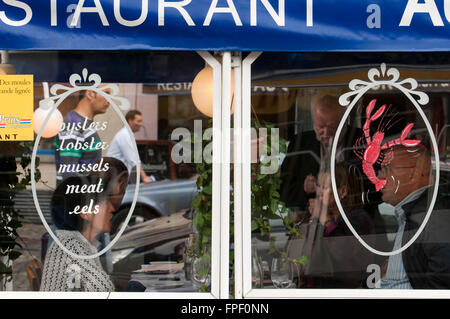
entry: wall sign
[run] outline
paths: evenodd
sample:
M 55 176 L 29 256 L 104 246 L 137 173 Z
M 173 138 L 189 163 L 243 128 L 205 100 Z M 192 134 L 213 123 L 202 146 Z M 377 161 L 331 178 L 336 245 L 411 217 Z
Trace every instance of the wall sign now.
M 33 125 L 32 121 L 33 117 L 33 103 L 34 99 L 33 94 L 33 75 L 0 75 L 0 141 L 32 141 L 34 138 Z
M 125 229 L 130 219 L 136 205 L 139 190 L 140 174 L 136 174 L 136 185 L 133 200 L 126 218 L 122 226 L 112 241 L 100 251 L 92 255 L 78 255 L 63 245 L 48 224 L 42 212 L 37 195 L 35 176 L 36 172 L 36 155 L 43 132 L 51 117 L 58 107 L 67 97 L 76 92 L 89 90 L 103 96 L 108 102 L 119 117 L 126 128 L 131 138 L 132 132 L 121 110 L 128 110 L 130 106 L 129 102 L 126 98 L 118 96 L 120 91 L 118 86 L 114 84 L 109 84 L 102 86 L 101 77 L 97 74 L 89 74 L 87 69 L 83 69 L 82 74 L 72 74 L 69 79 L 69 86 L 61 84 L 54 84 L 50 89 L 51 96 L 43 100 L 40 107 L 48 112 L 38 131 L 32 152 L 31 165 L 31 186 L 33 198 L 37 211 L 46 230 L 61 249 L 72 257 L 78 259 L 91 259 L 99 257 L 110 249 L 118 241 Z M 81 174 L 93 171 L 100 171 L 107 172 L 110 168 L 105 166 L 102 168 L 103 161 L 98 165 L 94 164 L 92 167 L 84 167 L 80 165 L 66 165 L 64 169 L 76 170 L 76 172 Z M 102 187 L 102 180 L 100 179 L 98 186 L 85 184 L 80 189 L 72 185 L 67 185 L 66 194 L 70 194 L 82 192 L 89 192 L 98 193 Z M 74 208 L 76 209 L 68 214 L 89 214 L 98 212 L 98 207 L 92 207 L 92 205 L 81 207 L 81 205 Z M 136 170 L 139 171 L 140 167 L 139 155 L 136 143 L 132 143 L 137 161 Z M 103 124 L 94 122 L 89 125 L 92 130 L 101 130 Z M 70 128 L 62 125 L 60 131 L 81 129 L 74 126 Z M 76 145 L 76 143 L 69 148 L 78 150 L 89 145 Z M 100 145 L 105 149 L 109 146 L 106 142 Z M 91 83 L 89 86 L 83 84 Z

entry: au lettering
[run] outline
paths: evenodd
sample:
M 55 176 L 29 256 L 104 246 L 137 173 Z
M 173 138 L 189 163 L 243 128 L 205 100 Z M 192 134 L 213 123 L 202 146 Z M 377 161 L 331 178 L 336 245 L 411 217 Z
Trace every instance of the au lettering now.
M 401 20 L 399 26 L 410 26 L 413 18 L 418 14 L 427 14 L 430 18 L 433 26 L 444 26 L 444 23 L 435 1 L 436 0 L 408 0 L 406 7 Z M 444 14 L 447 22 L 450 22 L 450 0 L 442 0 L 444 5 Z

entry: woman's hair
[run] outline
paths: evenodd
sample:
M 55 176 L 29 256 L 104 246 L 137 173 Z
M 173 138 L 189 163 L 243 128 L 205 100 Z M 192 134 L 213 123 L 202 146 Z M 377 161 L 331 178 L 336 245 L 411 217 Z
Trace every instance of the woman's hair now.
M 54 192 L 51 201 L 51 213 L 53 222 L 57 229 L 83 231 L 85 223 L 83 219 L 77 214 L 69 214 L 73 212 L 77 206 L 84 207 L 86 200 L 86 194 L 78 193 L 68 191 L 70 188 L 79 189 L 86 184 L 87 178 L 80 176 L 73 176 L 64 180 L 57 188 Z
M 95 206 L 100 204 L 107 200 L 114 202 L 114 197 L 119 197 L 120 202 L 124 193 L 128 178 L 128 172 L 126 166 L 119 160 L 109 157 L 104 157 L 102 167 L 108 167 L 107 171 L 96 171 L 87 176 L 73 176 L 66 179 L 57 187 L 53 194 L 51 202 L 51 213 L 53 221 L 57 229 L 84 231 L 86 224 L 85 220 L 80 215 L 81 209 L 85 206 L 90 206 L 91 211 L 95 210 Z M 84 193 L 78 192 L 84 186 L 94 188 L 94 192 Z M 118 185 L 122 187 L 116 195 L 115 189 Z M 69 212 L 74 212 L 78 205 L 78 214 Z
M 114 207 L 117 211 L 118 207 L 115 206 L 119 206 L 121 201 L 127 185 L 129 176 L 127 168 L 123 162 L 115 158 L 111 157 L 103 157 L 103 166 L 108 165 L 108 170 L 104 171 L 100 171 L 94 172 L 90 174 L 91 183 L 99 184 L 98 183 L 101 178 L 102 183 L 105 187 L 106 194 L 110 197 L 111 201 L 115 207 Z M 122 188 L 116 193 L 115 189 L 118 185 Z M 96 163 L 100 163 L 101 160 Z
M 342 201 L 342 205 L 344 209 L 348 208 L 349 210 L 358 209 L 362 209 L 364 204 L 363 201 L 364 192 L 364 188 L 363 177 L 360 171 L 356 165 L 350 165 L 346 163 L 342 162 L 336 165 L 335 174 L 338 188 L 345 186 L 347 186 L 347 195 Z

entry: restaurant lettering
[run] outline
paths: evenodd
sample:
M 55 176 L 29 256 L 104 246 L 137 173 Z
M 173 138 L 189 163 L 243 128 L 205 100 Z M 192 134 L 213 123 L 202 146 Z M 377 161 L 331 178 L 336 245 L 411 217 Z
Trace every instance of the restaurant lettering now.
M 192 0 L 171 1 L 163 0 L 153 0 L 157 11 L 157 19 L 153 22 L 159 26 L 167 26 L 166 11 L 177 12 L 178 18 L 188 26 L 210 26 L 213 20 L 218 16 L 228 15 L 233 21 L 235 26 L 243 26 L 242 18 L 244 14 L 250 16 L 250 26 L 258 26 L 258 15 L 268 14 L 278 27 L 286 27 L 286 9 L 285 0 L 270 1 L 266 0 L 250 0 L 249 12 L 240 12 L 235 5 L 234 0 L 210 0 L 208 10 L 202 21 L 194 21 L 190 12 Z M 139 16 L 133 18 L 123 12 L 128 7 L 119 0 L 113 0 L 113 18 L 107 16 L 100 0 L 91 0 L 87 5 L 85 0 L 78 0 L 74 13 L 69 16 L 67 27 L 79 27 L 81 18 L 86 14 L 97 15 L 102 26 L 110 26 L 110 21 L 114 20 L 119 24 L 126 27 L 138 27 L 146 22 L 150 13 L 149 0 L 141 0 Z M 442 15 L 436 4 L 436 0 L 408 0 L 398 26 L 410 26 L 414 18 L 419 15 L 428 15 L 433 26 L 444 26 Z M 9 0 L 1 0 L 7 9 L 0 11 L 0 21 L 7 25 L 16 27 L 27 25 L 33 17 L 33 11 L 27 1 Z M 367 28 L 380 28 L 380 6 L 376 4 L 368 4 L 366 12 L 360 14 L 368 14 Z M 50 0 L 50 26 L 58 26 L 60 22 L 58 10 L 60 3 L 56 0 Z M 314 0 L 305 0 L 304 13 L 306 17 L 305 24 L 308 28 L 313 26 Z M 443 0 L 444 10 L 443 14 L 448 22 L 450 22 L 450 0 Z M 13 19 L 23 15 L 22 19 Z M 74 7 L 75 3 L 68 6 Z
M 228 14 L 233 19 L 236 26 L 243 26 L 241 16 L 232 0 L 226 0 L 226 6 L 221 2 L 219 5 L 219 0 L 211 0 L 207 13 L 203 21 L 194 22 L 189 12 L 189 5 L 193 0 L 171 1 L 157 0 L 157 26 L 166 26 L 165 13 L 169 10 L 176 10 L 181 18 L 189 26 L 209 26 L 217 15 Z M 278 26 L 285 26 L 285 0 L 278 0 L 278 6 L 274 6 L 267 0 L 251 0 L 250 7 L 251 26 L 258 26 L 258 17 L 257 13 L 265 10 L 272 18 Z M 111 17 L 107 17 L 100 0 L 89 1 L 92 5 L 87 6 L 84 0 L 79 0 L 72 16 L 72 20 L 67 27 L 74 27 L 78 25 L 83 14 L 96 14 L 103 26 L 110 26 Z M 3 3 L 9 6 L 9 11 L 17 13 L 17 9 L 21 9 L 26 16 L 20 20 L 15 20 L 8 16 L 7 11 L 0 11 L 0 21 L 11 26 L 23 26 L 28 24 L 31 20 L 33 16 L 33 12 L 30 6 L 24 1 L 12 0 L 2 0 Z M 135 19 L 125 19 L 122 11 L 121 0 L 114 0 L 113 3 L 114 20 L 121 25 L 128 27 L 136 27 L 141 25 L 147 20 L 149 11 L 149 0 L 141 0 L 140 15 Z M 58 26 L 58 0 L 50 0 L 50 26 Z M 306 0 L 307 26 L 312 26 L 313 0 Z
M 445 26 L 440 13 L 436 5 L 435 0 L 421 0 L 425 3 L 419 3 L 420 0 L 409 0 L 400 23 L 400 26 L 410 26 L 412 20 L 415 15 L 420 14 L 426 14 L 430 16 L 431 21 L 434 26 Z M 444 0 L 444 14 L 448 22 L 450 22 L 450 0 Z

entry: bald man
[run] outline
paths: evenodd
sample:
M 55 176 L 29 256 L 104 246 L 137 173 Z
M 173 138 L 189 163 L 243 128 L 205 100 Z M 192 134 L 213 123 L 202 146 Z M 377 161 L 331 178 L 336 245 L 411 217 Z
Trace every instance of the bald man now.
M 450 204 L 447 198 L 438 196 L 431 216 L 424 230 L 414 243 L 402 253 L 389 257 L 386 272 L 381 281 L 381 288 L 394 289 L 450 289 Z M 396 146 L 392 148 L 394 158 L 378 172 L 377 178 L 386 180 L 386 185 L 381 191 L 383 200 L 395 207 L 395 213 L 398 223 L 398 228 L 394 243 L 393 251 L 397 250 L 407 244 L 417 231 L 424 219 L 432 197 L 434 180 L 429 152 L 423 146 L 413 147 Z
M 336 132 L 341 119 L 345 111 L 345 107 L 340 106 L 338 102 L 338 98 L 330 95 L 326 95 L 316 100 L 313 104 L 312 111 L 312 116 L 316 138 L 324 148 L 329 147 L 331 144 Z M 344 126 L 344 130 L 346 129 Z

